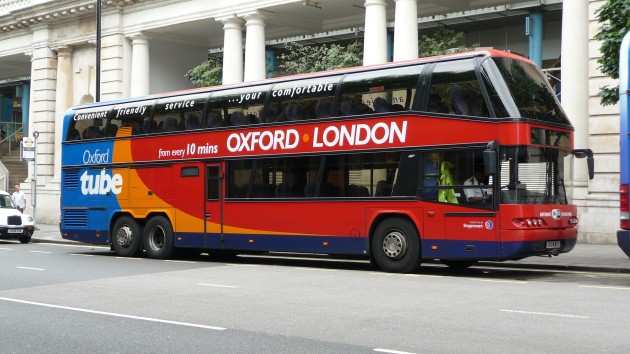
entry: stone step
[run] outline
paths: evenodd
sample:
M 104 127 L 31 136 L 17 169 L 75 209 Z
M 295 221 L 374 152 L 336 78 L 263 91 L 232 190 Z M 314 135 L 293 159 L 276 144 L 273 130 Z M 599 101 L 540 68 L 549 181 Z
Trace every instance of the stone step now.
M 8 152 L 8 142 L 3 142 L 0 146 L 0 159 L 9 172 L 9 178 L 7 192 L 12 193 L 14 185 L 22 183 L 28 176 L 28 163 L 24 161 L 20 161 L 20 155 L 19 142 L 11 142 L 11 153 Z

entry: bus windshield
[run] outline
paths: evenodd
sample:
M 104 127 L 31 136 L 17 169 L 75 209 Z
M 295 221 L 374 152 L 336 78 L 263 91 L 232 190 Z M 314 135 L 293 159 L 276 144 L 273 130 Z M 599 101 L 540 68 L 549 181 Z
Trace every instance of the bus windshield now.
M 527 62 L 506 57 L 492 57 L 492 60 L 506 85 L 510 95 L 519 113 L 520 117 L 539 120 L 566 125 L 571 125 L 542 72 L 533 65 Z M 490 61 L 485 61 L 484 68 L 488 73 L 497 72 L 487 67 Z M 512 104 L 505 104 L 509 107 Z
M 568 204 L 567 193 L 565 187 L 565 169 L 571 165 L 567 162 L 572 156 L 569 151 L 555 148 L 549 148 L 525 146 L 503 148 L 500 161 L 501 167 L 501 204 Z

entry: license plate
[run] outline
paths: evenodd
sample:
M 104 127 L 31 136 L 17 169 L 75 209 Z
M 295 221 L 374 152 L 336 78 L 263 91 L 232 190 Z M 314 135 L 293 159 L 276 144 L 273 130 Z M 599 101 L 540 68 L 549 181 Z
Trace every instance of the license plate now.
M 547 249 L 551 249 L 560 248 L 561 246 L 561 241 L 547 241 L 546 243 L 546 247 Z
M 8 229 L 7 232 L 13 234 L 19 234 L 23 233 L 23 230 L 21 229 Z

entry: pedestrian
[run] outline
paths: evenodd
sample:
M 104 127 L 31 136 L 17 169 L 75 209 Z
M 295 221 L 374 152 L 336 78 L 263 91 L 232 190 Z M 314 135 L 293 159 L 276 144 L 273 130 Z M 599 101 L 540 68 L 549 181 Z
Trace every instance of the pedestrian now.
M 26 203 L 25 195 L 23 191 L 21 191 L 19 185 L 15 185 L 15 191 L 12 195 L 12 198 L 13 202 L 18 210 L 22 213 L 23 213 Z

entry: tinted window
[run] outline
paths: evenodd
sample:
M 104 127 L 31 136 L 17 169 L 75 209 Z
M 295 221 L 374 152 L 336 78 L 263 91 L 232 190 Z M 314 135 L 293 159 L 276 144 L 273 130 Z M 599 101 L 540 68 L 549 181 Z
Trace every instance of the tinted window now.
M 475 116 L 488 117 L 489 113 L 483 97 L 481 89 L 474 70 L 474 63 L 473 59 L 467 59 L 437 63 L 433 71 L 431 79 L 431 86 L 428 99 L 427 112 L 446 113 L 467 116 Z
M 416 191 L 417 171 L 417 163 L 406 164 L 407 168 L 401 167 L 399 174 L 400 152 L 384 153 L 349 154 L 333 156 L 288 157 L 233 161 L 228 163 L 228 198 L 342 198 L 386 197 L 397 196 L 414 196 Z
M 337 109 L 338 115 L 343 116 L 372 113 L 381 113 L 408 110 L 412 108 L 413 101 L 415 94 L 419 76 L 422 70 L 423 66 L 412 66 L 368 72 L 364 72 L 347 75 L 344 79 L 341 88 L 341 94 Z
M 326 118 L 331 116 L 332 106 L 337 87 L 339 80 L 339 76 L 279 83 L 273 86 L 268 108 L 266 114 L 266 122 L 276 122 L 305 120 L 319 118 Z
M 75 112 L 70 122 L 66 138 L 67 141 L 73 140 L 90 139 L 96 139 L 107 135 L 107 130 L 105 129 L 107 120 L 111 107 L 101 107 L 83 110 Z
M 508 88 L 512 98 L 517 107 L 521 117 L 535 119 L 568 125 L 570 124 L 547 80 L 539 69 L 535 66 L 527 62 L 509 58 L 499 58 L 492 58 Z
M 152 122 L 147 122 L 144 131 L 145 133 L 166 132 L 199 129 L 202 127 L 202 116 L 204 107 L 208 94 L 174 97 L 159 100 L 156 106 Z
M 212 95 L 209 102 L 208 111 L 204 121 L 205 127 L 210 128 L 226 126 L 237 126 L 255 124 L 260 123 L 260 116 L 266 97 L 269 85 L 262 85 L 228 90 L 216 92 Z
M 124 104 L 115 106 L 110 120 L 108 123 L 111 127 L 116 126 L 116 132 L 115 136 L 127 136 L 141 134 L 150 132 L 149 122 L 154 101 L 147 101 L 149 102 Z

